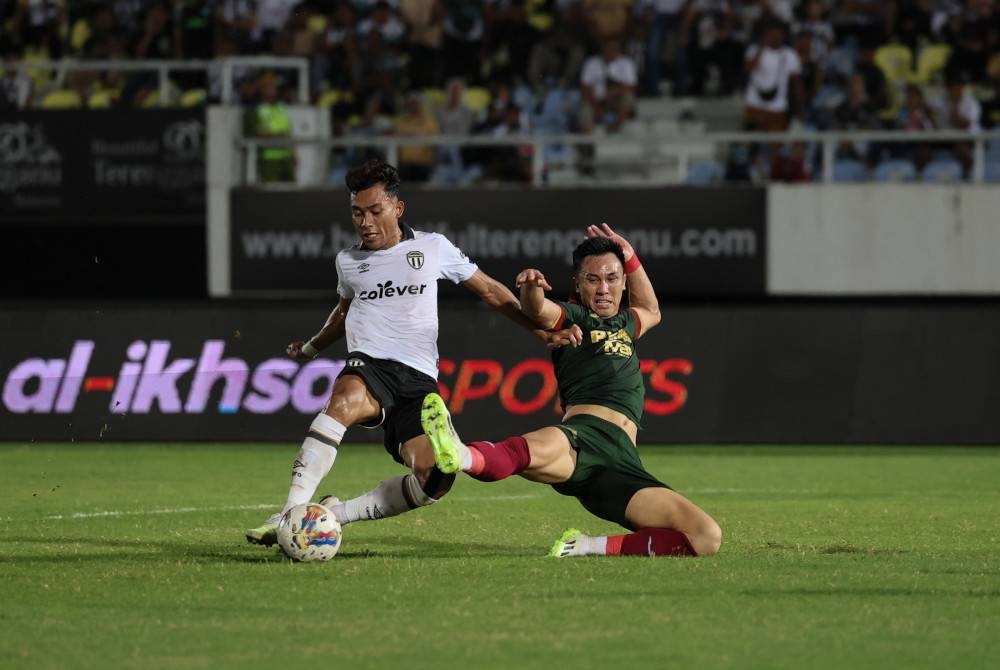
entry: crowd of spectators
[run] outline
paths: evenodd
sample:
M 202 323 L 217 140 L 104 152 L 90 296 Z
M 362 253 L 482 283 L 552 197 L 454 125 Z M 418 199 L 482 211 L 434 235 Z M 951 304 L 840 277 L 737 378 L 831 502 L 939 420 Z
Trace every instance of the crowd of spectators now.
M 635 115 L 637 97 L 741 96 L 745 129 L 776 131 L 798 126 L 821 129 L 976 129 L 1000 124 L 1000 2 L 993 0 L 108 0 L 0 0 L 0 52 L 5 64 L 60 59 L 199 59 L 260 54 L 308 59 L 312 100 L 330 109 L 335 133 L 364 136 L 396 133 L 403 136 L 588 132 L 616 133 Z M 0 83 L 0 107 L 42 105 L 54 88 L 73 106 L 141 106 L 161 103 L 155 72 L 73 71 L 58 81 L 52 71 L 4 68 Z M 498 149 L 409 147 L 399 156 L 404 170 L 416 180 L 444 174 L 452 182 L 491 176 L 518 179 L 530 178 L 530 146 Z M 269 116 L 299 88 L 293 72 L 245 70 L 238 79 L 238 99 L 251 108 L 263 107 Z M 170 77 L 173 100 L 201 105 L 220 96 L 218 70 L 179 72 Z M 899 158 L 893 146 L 840 146 L 837 157 L 872 168 L 887 157 Z M 801 147 L 769 156 L 780 175 L 808 178 L 813 165 Z M 924 146 L 903 157 L 922 169 L 936 154 Z M 967 146 L 950 148 L 967 173 L 971 159 Z M 249 125 L 268 135 L 267 123 L 281 124 L 271 117 Z

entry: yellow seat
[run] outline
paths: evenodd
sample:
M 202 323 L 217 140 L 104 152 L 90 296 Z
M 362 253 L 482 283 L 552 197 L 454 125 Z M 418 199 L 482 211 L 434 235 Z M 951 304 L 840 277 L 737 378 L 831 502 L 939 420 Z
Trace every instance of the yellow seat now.
M 951 54 L 951 47 L 945 44 L 933 44 L 925 47 L 918 53 L 916 69 L 911 78 L 912 83 L 923 84 L 930 84 L 946 66 Z
M 426 88 L 422 90 L 422 97 L 428 109 L 440 109 L 444 107 L 447 99 L 445 91 L 439 88 Z
M 92 109 L 106 109 L 112 107 L 118 99 L 119 91 L 112 89 L 99 89 L 90 94 L 87 102 L 87 106 Z
M 890 83 L 903 83 L 908 81 L 912 73 L 913 56 L 912 51 L 903 44 L 887 44 L 877 49 L 874 57 L 876 65 L 881 69 Z
M 180 106 L 190 108 L 204 106 L 207 100 L 207 93 L 205 89 L 201 88 L 195 88 L 193 89 L 185 90 L 180 97 Z
M 77 91 L 69 89 L 56 89 L 46 93 L 41 102 L 41 108 L 46 109 L 75 109 L 83 107 L 83 100 L 81 96 Z
M 469 108 L 475 112 L 482 112 L 489 106 L 491 99 L 491 95 L 488 89 L 481 87 L 470 87 L 465 90 L 463 94 L 463 101 Z

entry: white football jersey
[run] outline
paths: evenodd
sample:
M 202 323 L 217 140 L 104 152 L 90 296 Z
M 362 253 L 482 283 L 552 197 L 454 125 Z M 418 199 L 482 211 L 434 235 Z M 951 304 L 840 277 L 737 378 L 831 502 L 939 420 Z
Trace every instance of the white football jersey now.
M 339 295 L 352 300 L 346 319 L 346 335 L 348 351 L 364 353 L 376 358 L 399 361 L 436 379 L 438 375 L 438 330 L 437 279 L 444 278 L 456 283 L 470 279 L 478 267 L 442 234 L 416 231 L 402 224 L 403 240 L 389 249 L 373 251 L 361 248 L 360 244 L 340 252 L 336 256 Z

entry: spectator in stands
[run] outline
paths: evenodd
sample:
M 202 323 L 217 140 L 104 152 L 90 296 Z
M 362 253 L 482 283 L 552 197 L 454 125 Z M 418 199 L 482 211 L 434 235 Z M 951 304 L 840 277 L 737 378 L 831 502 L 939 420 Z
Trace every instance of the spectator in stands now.
M 932 130 L 936 128 L 934 113 L 925 100 L 922 89 L 917 85 L 911 84 L 906 87 L 905 103 L 900 111 L 897 124 L 898 128 L 909 131 L 919 131 Z
M 401 137 L 435 136 L 440 134 L 440 127 L 435 117 L 426 110 L 421 95 L 417 93 L 409 93 L 406 98 L 403 114 L 398 117 L 395 123 L 395 134 Z M 428 145 L 403 145 L 398 148 L 398 168 L 401 178 L 408 182 L 424 182 L 429 179 L 436 163 L 436 147 Z
M 442 0 L 400 0 L 399 11 L 408 28 L 409 83 L 412 88 L 439 86 L 443 78 L 443 65 L 442 56 L 444 11 Z
M 970 82 L 982 82 L 985 77 L 985 67 L 990 55 L 1000 51 L 1000 15 L 995 8 L 995 0 L 965 0 L 963 13 L 954 15 L 950 24 L 952 28 L 950 36 L 953 51 L 946 70 L 953 76 L 966 76 Z
M 810 37 L 810 53 L 811 59 L 821 70 L 825 69 L 827 58 L 834 43 L 835 36 L 832 24 L 824 18 L 824 5 L 822 0 L 807 0 L 804 9 L 804 19 L 796 25 L 795 30 L 796 34 L 807 33 Z
M 744 124 L 747 129 L 777 132 L 787 130 L 790 113 L 801 110 L 803 102 L 802 66 L 796 51 L 784 45 L 784 30 L 781 24 L 771 21 L 764 30 L 760 42 L 749 47 L 746 54 L 746 69 L 748 80 L 744 98 Z
M 442 134 L 448 136 L 467 136 L 472 130 L 476 114 L 463 102 L 464 82 L 456 78 L 448 81 L 446 89 L 446 99 L 444 105 L 437 113 L 437 121 Z M 465 173 L 465 163 L 461 147 L 456 145 L 448 145 L 439 147 L 437 180 L 446 183 L 459 183 Z
M 870 45 L 864 45 L 861 50 L 860 59 L 855 68 L 854 73 L 861 75 L 864 81 L 866 95 L 870 102 L 880 111 L 886 110 L 890 105 L 888 81 L 883 71 L 875 62 L 875 48 Z
M 401 53 L 394 45 L 387 44 L 379 31 L 373 29 L 361 40 L 364 46 L 360 63 L 360 75 L 358 79 L 360 86 L 359 96 L 366 98 L 376 92 L 380 93 L 382 109 L 385 113 L 396 114 L 401 107 L 400 93 L 403 89 L 402 82 L 405 66 L 405 62 Z
M 395 45 L 402 41 L 406 33 L 406 25 L 393 11 L 389 3 L 384 0 L 379 0 L 374 6 L 370 15 L 358 23 L 357 30 L 363 36 L 373 30 L 380 32 L 385 43 Z
M 245 119 L 245 133 L 246 137 L 267 138 L 276 138 L 289 137 L 291 133 L 291 118 L 287 107 L 281 99 L 278 79 L 273 73 L 267 72 L 258 79 L 259 104 L 246 112 Z M 259 150 L 257 163 L 259 179 L 263 182 L 289 182 L 295 180 L 295 166 L 293 150 L 289 147 L 268 147 Z
M 637 73 L 635 64 L 630 57 L 622 53 L 621 42 L 615 38 L 604 43 L 600 54 L 589 57 L 584 63 L 580 80 L 584 103 L 580 109 L 579 127 L 582 132 L 590 132 L 599 125 L 609 131 L 617 131 L 626 120 L 634 116 Z
M 804 118 L 809 110 L 809 102 L 813 100 L 824 83 L 824 70 L 812 59 L 811 40 L 811 35 L 804 31 L 796 34 L 793 41 L 793 47 L 800 61 L 801 71 L 800 75 L 802 82 L 803 93 L 802 102 L 805 107 L 802 115 Z
M 236 53 L 248 53 L 252 52 L 253 38 L 257 19 L 256 14 L 255 0 L 218 0 L 215 4 L 215 28 L 216 42 L 224 35 L 238 46 Z
M 540 40 L 540 31 L 530 22 L 529 18 L 539 19 L 533 0 L 496 0 L 496 7 L 494 15 L 490 49 L 492 72 L 493 76 L 501 76 L 514 81 L 523 82 L 526 77 L 532 46 Z
M 485 46 L 489 43 L 488 36 L 492 23 L 493 3 L 484 3 L 479 0 L 444 0 L 445 15 L 443 25 L 444 39 L 445 77 L 465 77 L 476 84 L 482 80 L 481 66 L 485 53 Z
M 47 57 L 55 59 L 62 57 L 61 37 L 68 30 L 68 18 L 66 13 L 64 0 L 16 0 L 16 4 L 10 24 L 26 45 L 42 45 L 48 50 Z
M 560 5 L 554 26 L 532 47 L 529 61 L 527 77 L 529 85 L 536 90 L 548 88 L 575 86 L 578 82 L 580 70 L 586 54 L 585 45 L 589 38 L 585 19 L 580 3 L 570 2 Z
M 284 27 L 290 16 L 293 9 L 299 0 L 256 0 L 256 19 L 252 36 L 255 52 L 272 52 L 272 41 Z
M 21 52 L 12 44 L 8 42 L 0 44 L 0 48 L 3 52 L 3 67 L 0 67 L 0 109 L 18 109 L 26 106 L 31 97 L 32 91 L 32 79 L 21 70 L 8 67 L 11 63 L 20 60 Z
M 678 87 L 678 95 L 702 95 L 705 91 L 710 72 L 710 66 L 714 66 L 719 73 L 718 94 L 729 95 L 737 90 L 742 74 L 740 65 L 743 46 L 736 38 L 737 17 L 732 3 L 728 0 L 691 0 L 686 9 L 681 34 L 681 45 L 684 50 L 683 60 L 686 64 L 687 74 Z
M 173 10 L 176 27 L 177 50 L 182 58 L 193 59 L 206 59 L 211 58 L 213 51 L 213 15 L 212 4 L 201 0 L 174 0 Z M 204 76 L 200 75 L 201 82 L 200 86 L 204 86 Z
M 353 7 L 346 3 L 342 3 L 337 6 L 328 23 L 324 38 L 325 58 L 321 60 L 325 80 L 329 88 L 345 90 L 352 89 L 357 91 L 361 90 L 362 60 Z
M 780 151 L 773 152 L 770 169 L 770 180 L 793 183 L 811 181 L 806 160 L 806 144 L 802 142 L 794 142 L 788 147 Z
M 946 91 L 936 103 L 935 113 L 939 128 L 974 132 L 981 130 L 982 105 L 969 89 L 965 78 L 960 73 L 954 73 L 949 76 Z M 972 166 L 972 146 L 967 142 L 957 142 L 952 149 L 955 157 L 963 166 L 964 171 L 968 172 Z
M 683 62 L 679 62 L 677 54 L 681 53 L 678 44 L 683 23 L 682 11 L 688 0 L 643 0 L 644 19 L 648 24 L 643 92 L 649 96 L 658 97 L 665 48 L 669 46 L 671 56 L 666 60 L 674 65 L 675 75 L 672 79 L 674 91 L 678 90 L 679 73 L 684 66 Z
M 880 125 L 878 115 L 878 111 L 869 99 L 865 90 L 864 79 L 860 73 L 854 73 L 849 80 L 846 99 L 836 110 L 834 116 L 834 128 L 838 130 L 877 130 Z M 854 159 L 868 163 L 869 167 L 873 167 L 875 157 L 865 143 L 844 141 L 838 146 L 836 158 Z
M 905 103 L 900 111 L 897 124 L 898 128 L 908 131 L 923 131 L 934 130 L 937 126 L 932 109 L 927 105 L 921 88 L 913 83 L 906 87 Z M 908 147 L 903 147 L 902 151 L 909 156 L 918 172 L 922 171 L 925 165 L 933 159 L 933 147 L 925 142 Z
M 172 18 L 165 3 L 149 4 L 143 19 L 141 33 L 134 45 L 133 52 L 134 57 L 138 59 L 171 59 L 180 57 L 179 45 L 175 39 Z

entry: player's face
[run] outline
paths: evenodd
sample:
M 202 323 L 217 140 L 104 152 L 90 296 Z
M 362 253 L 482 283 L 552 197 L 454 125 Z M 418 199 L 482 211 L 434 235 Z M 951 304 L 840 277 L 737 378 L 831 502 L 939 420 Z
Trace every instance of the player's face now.
M 585 257 L 576 276 L 576 285 L 583 305 L 601 317 L 609 317 L 618 313 L 625 284 L 625 277 L 621 262 L 613 253 Z
M 366 249 L 374 250 L 386 249 L 400 242 L 402 238 L 399 222 L 405 209 L 404 202 L 385 192 L 383 184 L 379 183 L 369 188 L 351 195 L 352 222 Z

